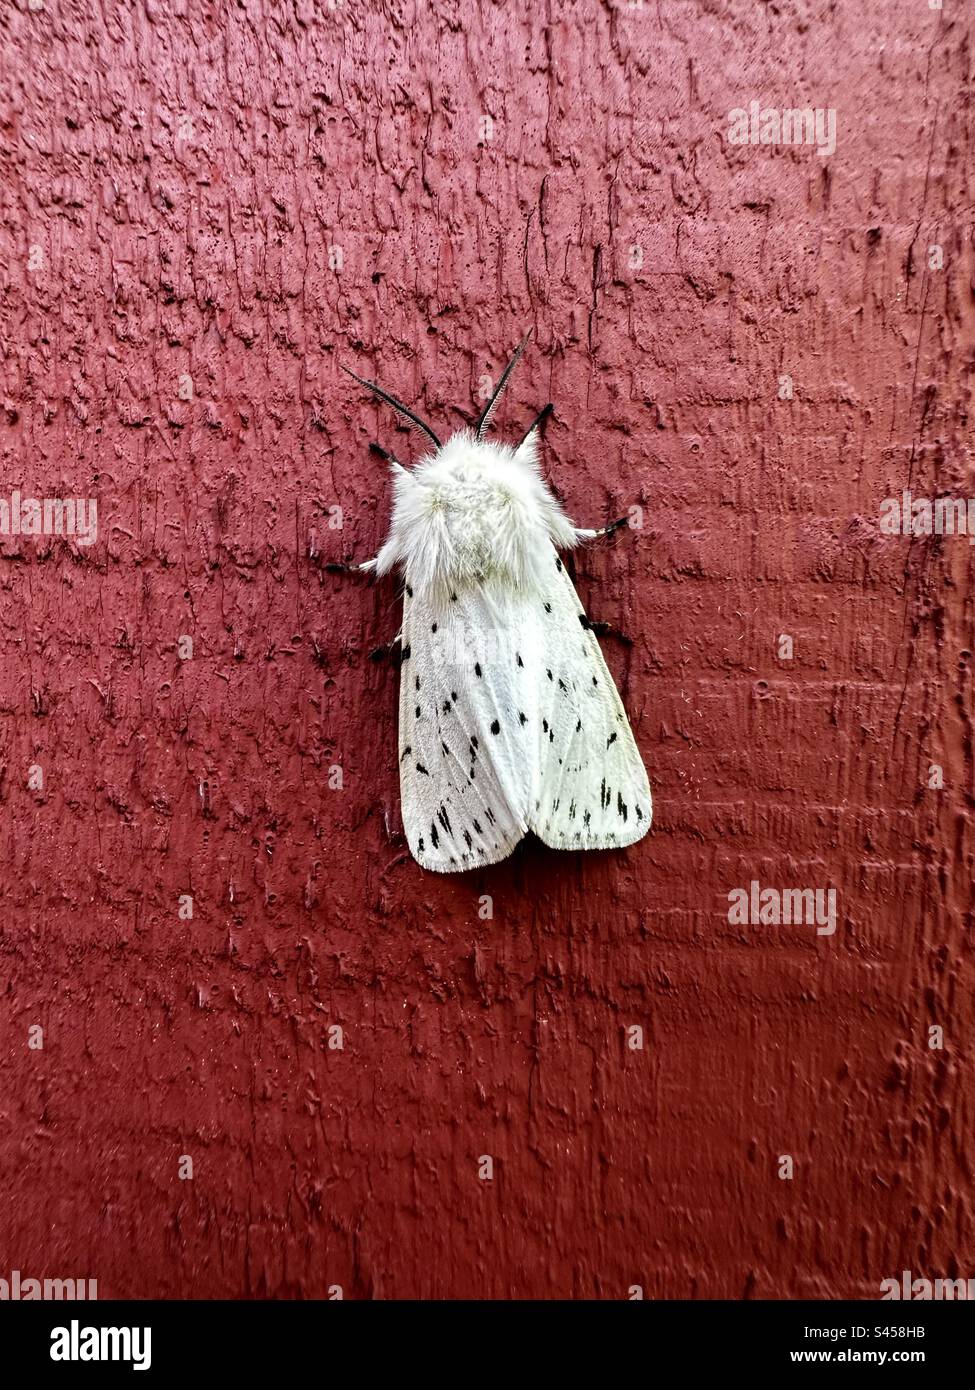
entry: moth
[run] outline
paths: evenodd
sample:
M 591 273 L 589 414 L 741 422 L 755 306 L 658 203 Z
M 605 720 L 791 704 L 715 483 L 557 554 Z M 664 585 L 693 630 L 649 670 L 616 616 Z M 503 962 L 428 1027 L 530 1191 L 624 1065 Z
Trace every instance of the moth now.
M 504 860 L 529 830 L 555 850 L 617 849 L 642 839 L 651 826 L 652 806 L 648 777 L 614 682 L 560 554 L 626 524 L 626 518 L 602 529 L 575 527 L 543 478 L 538 457 L 539 434 L 552 405 L 545 406 L 515 448 L 484 437 L 528 338 L 515 352 L 473 429 L 462 429 L 443 443 L 430 426 L 382 387 L 346 371 L 423 435 L 431 448 L 411 470 L 374 444 L 391 467 L 394 502 L 389 535 L 373 560 L 328 567 L 384 575 L 399 569 L 403 579 L 403 615 L 400 635 L 399 768 L 403 822 L 411 854 L 424 869 L 443 873 L 461 872 Z

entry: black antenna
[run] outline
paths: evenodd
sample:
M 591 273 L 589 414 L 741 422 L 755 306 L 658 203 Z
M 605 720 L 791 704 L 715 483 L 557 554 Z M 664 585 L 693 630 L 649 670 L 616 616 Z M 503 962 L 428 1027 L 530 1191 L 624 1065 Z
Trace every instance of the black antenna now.
M 485 407 L 476 426 L 475 435 L 478 440 L 482 439 L 489 425 L 495 409 L 506 385 L 532 335 L 532 330 L 529 330 L 515 352 L 510 362 L 501 377 L 495 392 Z
M 341 369 L 361 385 L 373 392 L 402 416 L 414 427 L 425 433 L 438 450 L 442 447 L 441 441 L 430 427 L 403 403 L 373 382 L 364 379 L 342 365 Z

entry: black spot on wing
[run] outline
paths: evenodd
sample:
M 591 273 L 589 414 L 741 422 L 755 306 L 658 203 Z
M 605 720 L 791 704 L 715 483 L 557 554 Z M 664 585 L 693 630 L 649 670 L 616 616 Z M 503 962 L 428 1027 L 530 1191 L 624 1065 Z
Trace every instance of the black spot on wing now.
M 430 775 L 428 771 L 421 763 L 417 762 L 416 765 L 416 770 L 420 773 L 428 776 Z
M 500 732 L 500 722 L 496 719 L 492 721 L 490 728 L 493 735 L 498 735 Z

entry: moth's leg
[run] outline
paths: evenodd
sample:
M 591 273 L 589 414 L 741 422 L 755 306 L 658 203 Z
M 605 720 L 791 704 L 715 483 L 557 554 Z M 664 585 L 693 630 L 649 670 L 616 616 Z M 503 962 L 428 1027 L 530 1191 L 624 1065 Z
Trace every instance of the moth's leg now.
M 613 637 L 628 646 L 633 646 L 633 639 L 607 622 L 588 620 L 588 627 L 597 636 Z
M 378 647 L 372 650 L 369 654 L 369 659 L 374 662 L 379 662 L 396 654 L 401 656 L 401 651 L 397 654 L 397 648 L 401 646 L 401 634 L 399 634 L 389 643 Z
M 376 442 L 372 442 L 369 446 L 369 452 L 374 454 L 386 461 L 400 467 L 399 462 L 394 455 L 384 449 L 381 445 Z
M 327 572 L 342 573 L 370 572 L 376 569 L 378 556 L 359 564 L 348 562 L 337 562 L 327 563 L 324 567 Z M 369 447 L 370 451 L 396 466 L 401 467 L 393 455 L 386 451 L 377 443 L 373 442 Z
M 375 569 L 378 557 L 374 557 L 368 561 L 357 564 L 349 562 L 330 562 L 323 567 L 327 572 L 336 573 L 347 573 L 370 572 Z
M 553 403 L 547 403 L 537 415 L 517 447 L 520 449 L 528 439 L 538 433 L 544 426 L 549 416 L 553 412 L 554 408 Z
M 628 525 L 628 517 L 622 517 L 605 527 L 599 529 L 587 528 L 574 528 L 574 533 L 579 540 L 590 540 L 613 534 L 618 530 Z M 613 637 L 627 645 L 633 645 L 632 639 L 621 631 L 602 621 L 595 621 L 585 618 L 584 626 L 591 630 L 598 636 L 608 636 Z
M 582 528 L 574 528 L 575 535 L 580 540 L 589 540 L 609 535 L 628 525 L 629 517 L 622 517 L 602 529 Z

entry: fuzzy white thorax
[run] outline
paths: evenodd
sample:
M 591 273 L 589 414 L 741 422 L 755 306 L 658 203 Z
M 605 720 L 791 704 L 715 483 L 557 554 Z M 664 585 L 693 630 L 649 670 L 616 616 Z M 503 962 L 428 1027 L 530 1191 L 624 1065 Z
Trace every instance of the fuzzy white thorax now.
M 547 573 L 549 543 L 561 549 L 576 545 L 573 526 L 540 474 L 533 433 L 517 448 L 477 440 L 470 431 L 460 431 L 410 472 L 393 464 L 394 504 L 390 532 L 377 557 L 377 573 L 384 574 L 401 565 L 412 588 L 439 600 L 470 584 L 537 589 Z

